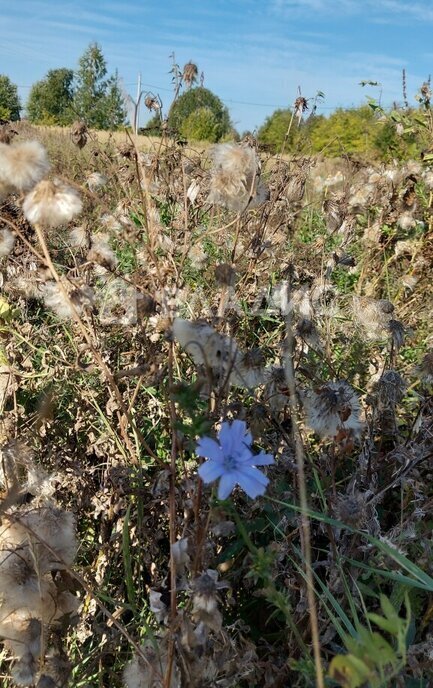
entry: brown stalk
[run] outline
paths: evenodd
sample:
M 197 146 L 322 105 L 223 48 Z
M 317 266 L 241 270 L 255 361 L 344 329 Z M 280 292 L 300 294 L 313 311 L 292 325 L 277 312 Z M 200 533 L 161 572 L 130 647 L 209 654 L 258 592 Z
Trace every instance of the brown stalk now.
M 95 360 L 104 374 L 111 391 L 117 402 L 120 410 L 123 414 L 123 419 L 118 411 L 119 422 L 122 436 L 130 453 L 133 464 L 138 464 L 139 461 L 126 429 L 125 419 L 127 420 L 142 445 L 152 458 L 160 462 L 159 458 L 151 449 L 145 441 L 141 433 L 137 427 L 131 414 L 125 406 L 119 389 L 111 372 L 100 354 L 95 347 L 89 334 L 83 323 L 81 318 L 74 304 L 71 300 L 61 278 L 52 262 L 46 242 L 43 230 L 39 225 L 35 225 L 35 230 L 42 249 L 45 261 L 53 277 L 70 306 L 75 320 Z
M 289 403 L 292 425 L 292 434 L 295 450 L 298 478 L 299 496 L 301 511 L 302 552 L 305 563 L 305 572 L 307 584 L 307 593 L 316 676 L 316 688 L 325 688 L 321 656 L 320 639 L 315 594 L 314 581 L 312 571 L 312 556 L 310 520 L 308 516 L 308 504 L 305 471 L 304 449 L 299 427 L 299 419 L 293 359 L 294 355 L 294 343 L 291 301 L 291 281 L 289 277 L 286 289 L 287 298 L 285 320 L 285 341 L 284 364 L 285 374 L 289 395 Z
M 172 439 L 171 448 L 170 476 L 169 499 L 169 525 L 170 547 L 170 629 L 168 650 L 167 669 L 164 679 L 164 688 L 170 688 L 173 670 L 175 645 L 174 646 L 175 631 L 177 612 L 176 577 L 176 563 L 173 554 L 173 546 L 176 541 L 176 479 L 177 449 L 176 426 L 176 413 L 175 404 L 169 391 L 170 396 L 169 401 L 170 419 Z M 174 343 L 170 342 L 169 348 L 168 367 L 168 372 L 169 390 L 171 390 L 173 385 L 173 373 Z

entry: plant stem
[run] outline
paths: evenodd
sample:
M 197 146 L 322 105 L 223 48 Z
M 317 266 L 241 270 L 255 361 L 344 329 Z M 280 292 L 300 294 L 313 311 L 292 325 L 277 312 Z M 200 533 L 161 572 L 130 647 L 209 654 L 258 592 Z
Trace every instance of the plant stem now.
M 284 312 L 285 316 L 285 332 L 286 338 L 284 356 L 284 363 L 285 375 L 289 393 L 289 406 L 291 415 L 292 433 L 295 450 L 298 477 L 299 495 L 301 510 L 302 551 L 305 562 L 305 573 L 307 584 L 307 592 L 316 675 L 316 688 L 324 688 L 324 681 L 321 657 L 320 641 L 312 565 L 311 535 L 310 522 L 308 515 L 308 505 L 304 461 L 304 450 L 300 432 L 293 358 L 294 354 L 294 344 L 291 299 L 291 277 L 289 277 L 286 287 L 286 300 Z

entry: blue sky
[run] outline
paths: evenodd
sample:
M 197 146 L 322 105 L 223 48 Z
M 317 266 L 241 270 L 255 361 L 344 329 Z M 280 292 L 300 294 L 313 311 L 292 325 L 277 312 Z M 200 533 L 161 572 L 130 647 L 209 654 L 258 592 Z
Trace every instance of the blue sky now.
M 433 50 L 430 46 L 433 27 L 433 0 L 247 0 L 108 0 L 0 0 L 0 70 L 18 84 L 24 101 L 33 82 L 43 77 L 49 69 L 59 67 L 75 68 L 79 57 L 92 40 L 101 43 L 110 73 L 117 68 L 127 90 L 134 94 L 137 75 L 140 70 L 145 88 L 159 93 L 166 108 L 170 104 L 171 84 L 169 55 L 173 50 L 181 66 L 191 58 L 205 74 L 205 85 L 219 95 L 229 108 L 233 121 L 239 130 L 253 129 L 278 107 L 286 107 L 295 100 L 298 84 L 306 97 L 314 96 L 318 89 L 326 94 L 322 112 L 329 113 L 336 107 L 358 105 L 365 101 L 366 95 L 378 95 L 378 89 L 359 87 L 360 80 L 374 80 L 382 83 L 382 102 L 386 105 L 401 99 L 401 69 L 406 68 L 409 100 L 413 99 L 417 89 L 433 69 Z M 142 112 L 142 122 L 147 120 L 147 112 Z

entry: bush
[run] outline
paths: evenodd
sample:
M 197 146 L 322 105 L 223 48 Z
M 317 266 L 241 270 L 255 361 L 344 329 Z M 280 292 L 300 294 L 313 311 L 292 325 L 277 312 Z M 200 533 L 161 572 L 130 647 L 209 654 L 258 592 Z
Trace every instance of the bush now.
M 227 109 L 219 98 L 209 90 L 203 87 L 197 87 L 191 89 L 180 96 L 169 112 L 168 121 L 169 128 L 181 133 L 183 132 L 183 126 L 191 115 L 198 110 L 210 111 L 214 118 L 212 128 L 212 141 L 218 141 L 230 131 L 231 125 L 229 114 Z M 209 132 L 209 124 L 210 118 L 208 114 L 204 118 L 203 111 L 200 115 L 193 117 L 187 127 L 200 128 L 197 123 L 206 119 L 209 121 L 205 128 Z

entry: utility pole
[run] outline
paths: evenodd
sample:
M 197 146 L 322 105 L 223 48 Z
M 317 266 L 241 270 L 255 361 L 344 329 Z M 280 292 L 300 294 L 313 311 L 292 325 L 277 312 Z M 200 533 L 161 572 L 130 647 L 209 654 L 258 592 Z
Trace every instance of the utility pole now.
M 139 122 L 139 117 L 140 103 L 142 94 L 141 85 L 141 72 L 138 73 L 137 91 L 137 95 L 134 110 L 134 131 L 136 135 L 138 134 Z

